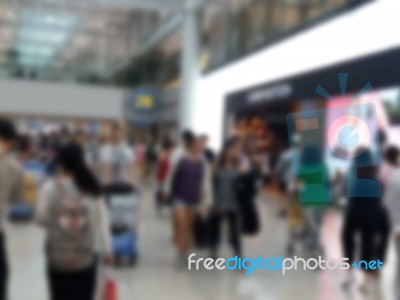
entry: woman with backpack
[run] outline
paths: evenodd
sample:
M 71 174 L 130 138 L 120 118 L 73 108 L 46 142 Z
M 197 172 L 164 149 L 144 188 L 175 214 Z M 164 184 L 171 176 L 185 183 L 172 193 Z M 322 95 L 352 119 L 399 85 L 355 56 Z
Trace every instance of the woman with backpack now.
M 94 299 L 96 287 L 96 275 L 98 255 L 102 257 L 106 265 L 111 265 L 112 261 L 108 215 L 105 202 L 102 196 L 100 185 L 85 163 L 82 149 L 79 145 L 71 143 L 66 145 L 61 148 L 56 159 L 57 175 L 43 186 L 40 195 L 36 212 L 36 220 L 46 231 L 46 245 L 45 245 L 50 298 L 54 300 L 81 299 L 90 300 Z M 97 247 L 97 237 L 100 241 L 101 251 L 99 254 Z

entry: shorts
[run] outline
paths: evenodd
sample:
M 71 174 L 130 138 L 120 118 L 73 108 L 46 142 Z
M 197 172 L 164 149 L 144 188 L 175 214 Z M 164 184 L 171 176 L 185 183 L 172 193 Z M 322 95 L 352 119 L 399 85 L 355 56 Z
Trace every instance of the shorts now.
M 197 211 L 199 206 L 198 204 L 190 203 L 184 200 L 179 198 L 175 198 L 173 202 L 173 207 L 174 209 L 183 207 L 188 209 L 192 211 Z

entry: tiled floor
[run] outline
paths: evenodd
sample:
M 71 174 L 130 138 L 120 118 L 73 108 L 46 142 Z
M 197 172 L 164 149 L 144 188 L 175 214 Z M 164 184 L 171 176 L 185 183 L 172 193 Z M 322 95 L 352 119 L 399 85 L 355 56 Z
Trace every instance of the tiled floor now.
M 337 272 L 298 271 L 290 273 L 283 277 L 279 272 L 263 271 L 258 271 L 249 276 L 241 272 L 221 271 L 176 271 L 173 266 L 174 258 L 174 252 L 170 241 L 171 237 L 170 222 L 167 213 L 161 218 L 155 214 L 150 192 L 146 192 L 141 202 L 140 237 L 140 258 L 135 268 L 122 268 L 115 271 L 115 275 L 119 286 L 120 300 L 165 300 L 200 300 L 204 299 L 211 300 L 217 299 L 226 300 L 274 300 L 287 299 L 322 300 L 361 299 L 355 293 L 347 296 L 340 292 L 340 284 L 344 277 L 343 273 Z M 11 279 L 11 300 L 47 300 L 46 286 L 42 253 L 43 239 L 41 231 L 33 225 L 10 225 L 8 231 L 8 241 L 12 272 Z M 260 199 L 259 206 L 262 222 L 262 233 L 256 237 L 244 238 L 245 252 L 246 256 L 255 257 L 260 255 L 266 257 L 283 255 L 287 233 L 285 220 L 277 219 L 273 203 Z M 340 247 L 338 241 L 338 234 L 340 226 L 340 217 L 337 213 L 331 212 L 326 219 L 323 233 L 328 256 L 340 256 Z M 221 252 L 222 256 L 230 256 L 230 250 L 225 245 Z M 198 251 L 199 256 L 206 254 Z

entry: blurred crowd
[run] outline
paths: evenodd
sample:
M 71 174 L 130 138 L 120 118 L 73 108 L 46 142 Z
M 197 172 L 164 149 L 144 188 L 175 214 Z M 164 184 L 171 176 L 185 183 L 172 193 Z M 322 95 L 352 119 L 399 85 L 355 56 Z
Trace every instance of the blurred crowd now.
M 321 240 L 321 230 L 327 210 L 334 209 L 343 212 L 344 222 L 342 229 L 342 255 L 352 260 L 378 260 L 385 262 L 389 237 L 393 234 L 398 255 L 400 255 L 400 180 L 399 149 L 386 143 L 385 132 L 380 132 L 383 161 L 378 165 L 366 165 L 361 163 L 372 159 L 369 149 L 353 159 L 349 169 L 344 173 L 337 172 L 331 177 L 321 149 L 312 145 L 281 151 L 277 159 L 273 161 L 265 160 L 266 154 L 256 150 L 251 139 L 232 137 L 224 142 L 221 151 L 215 152 L 209 148 L 207 135 L 198 135 L 186 129 L 179 137 L 151 138 L 131 141 L 123 127 L 115 125 L 108 136 L 99 136 L 82 131 L 73 132 L 63 129 L 47 134 L 19 135 L 10 121 L 0 119 L 0 176 L 1 180 L 0 209 L 3 215 L 7 205 L 22 201 L 23 166 L 33 161 L 41 163 L 46 180 L 41 185 L 34 208 L 35 221 L 46 231 L 46 245 L 45 250 L 51 299 L 93 299 L 96 288 L 95 280 L 99 263 L 111 267 L 115 261 L 112 244 L 113 226 L 108 213 L 107 192 L 124 186 L 137 193 L 140 187 L 154 190 L 154 207 L 160 215 L 166 210 L 171 211 L 172 243 L 176 250 L 175 269 L 180 270 L 186 269 L 188 256 L 194 246 L 205 249 L 213 259 L 219 257 L 221 241 L 228 240 L 234 256 L 243 257 L 243 235 L 257 235 L 261 229 L 256 200 L 260 192 L 276 194 L 277 218 L 286 218 L 289 232 L 285 256 L 301 255 L 311 257 L 325 256 L 325 250 Z M 4 234 L 0 234 L 0 299 L 6 299 L 8 268 Z M 364 280 L 359 289 L 364 293 L 375 293 L 381 270 L 369 270 L 366 266 Z M 342 285 L 343 290 L 349 290 L 354 283 L 354 271 L 349 271 Z M 300 163 L 294 166 L 294 154 Z M 228 231 L 223 230 L 226 222 Z M 376 190 L 376 182 L 380 183 Z

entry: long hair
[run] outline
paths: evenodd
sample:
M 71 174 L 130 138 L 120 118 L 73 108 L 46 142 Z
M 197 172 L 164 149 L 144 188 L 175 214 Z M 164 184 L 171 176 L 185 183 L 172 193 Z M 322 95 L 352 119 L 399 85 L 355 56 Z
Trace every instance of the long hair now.
M 101 189 L 100 185 L 98 181 L 85 163 L 83 151 L 79 145 L 75 143 L 68 143 L 61 148 L 57 156 L 57 165 L 72 175 L 75 183 L 81 192 L 85 193 L 92 196 L 97 197 L 101 195 Z
M 220 169 L 226 167 L 228 163 L 228 154 L 235 145 L 236 147 L 237 141 L 238 140 L 231 138 L 233 139 L 229 139 L 224 143 L 223 148 L 218 158 L 217 163 L 217 169 Z M 237 167 L 239 163 L 237 158 L 233 158 L 232 162 L 235 168 Z

